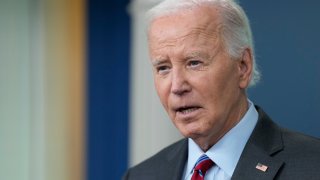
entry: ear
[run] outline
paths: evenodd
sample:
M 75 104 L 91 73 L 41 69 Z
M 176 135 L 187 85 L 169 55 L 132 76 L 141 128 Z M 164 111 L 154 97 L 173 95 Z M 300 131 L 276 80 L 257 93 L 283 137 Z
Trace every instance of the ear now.
M 253 63 L 252 50 L 249 48 L 247 48 L 243 51 L 242 56 L 239 60 L 238 66 L 239 72 L 239 86 L 241 89 L 245 89 L 248 87 L 251 80 L 251 76 L 253 67 Z

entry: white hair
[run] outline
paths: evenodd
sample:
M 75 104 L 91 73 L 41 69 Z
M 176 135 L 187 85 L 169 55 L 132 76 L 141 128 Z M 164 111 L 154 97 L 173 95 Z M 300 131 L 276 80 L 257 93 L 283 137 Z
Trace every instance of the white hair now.
M 153 20 L 160 17 L 176 13 L 183 10 L 190 9 L 201 6 L 211 7 L 215 7 L 219 9 L 221 14 L 222 22 L 222 39 L 225 45 L 226 50 L 231 57 L 236 59 L 241 58 L 243 53 L 245 49 L 249 48 L 252 52 L 253 64 L 253 72 L 251 76 L 251 80 L 249 86 L 255 85 L 260 79 L 260 73 L 256 64 L 254 53 L 254 48 L 252 34 L 250 26 L 249 21 L 243 9 L 233 0 L 165 0 L 160 3 L 151 9 L 147 13 L 148 23 L 149 27 Z

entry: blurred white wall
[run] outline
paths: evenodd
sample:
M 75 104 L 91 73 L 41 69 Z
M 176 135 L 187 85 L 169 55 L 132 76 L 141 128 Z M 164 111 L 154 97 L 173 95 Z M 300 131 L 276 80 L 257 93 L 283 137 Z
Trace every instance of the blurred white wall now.
M 0 180 L 77 180 L 84 179 L 84 139 L 83 135 L 84 107 L 84 60 L 85 54 L 84 45 L 84 0 L 0 0 L 0 7 Z
M 32 76 L 36 73 L 42 73 L 32 66 L 33 62 L 31 57 L 32 45 L 37 45 L 31 43 L 31 26 L 30 22 L 33 21 L 29 6 L 35 5 L 28 0 L 1 0 L 0 3 L 0 88 L 0 179 L 17 180 L 27 180 L 31 175 L 31 169 L 30 165 L 32 161 L 37 167 L 37 162 L 42 161 L 43 148 L 33 149 L 31 146 L 35 143 L 32 138 L 33 132 L 36 128 L 32 128 L 34 119 L 32 111 L 33 107 L 38 106 L 37 102 L 31 100 L 32 90 L 36 86 L 41 87 L 43 82 L 37 82 L 32 80 Z M 38 144 L 44 143 L 39 138 Z M 34 153 L 39 154 L 35 158 Z M 39 40 L 36 37 L 35 41 Z
M 149 157 L 171 143 L 181 138 L 180 134 L 174 126 L 164 110 L 160 102 L 155 90 L 153 81 L 152 68 L 149 58 L 147 42 L 146 29 L 145 12 L 161 0 L 133 0 L 129 8 L 132 19 L 132 24 L 131 67 L 131 96 L 130 142 L 130 166 L 134 165 Z

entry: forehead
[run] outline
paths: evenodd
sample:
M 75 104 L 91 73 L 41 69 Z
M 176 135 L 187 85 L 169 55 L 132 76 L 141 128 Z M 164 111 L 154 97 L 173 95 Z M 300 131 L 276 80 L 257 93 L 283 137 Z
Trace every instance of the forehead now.
M 215 31 L 217 26 L 218 27 L 220 23 L 219 10 L 217 7 L 211 6 L 198 6 L 190 8 L 183 10 L 177 10 L 168 14 L 158 17 L 152 20 L 150 25 L 149 32 L 149 36 L 153 35 L 154 34 L 160 34 L 164 32 L 169 30 L 170 28 L 174 28 L 179 25 L 184 27 L 184 28 L 186 32 L 191 29 L 204 28 L 209 32 L 211 31 Z
M 184 10 L 180 10 L 176 12 L 154 19 L 151 24 L 148 35 L 150 49 L 154 46 L 158 46 L 165 42 L 168 44 L 183 40 L 189 37 L 200 39 L 217 39 L 218 37 L 221 25 L 220 21 L 218 8 L 212 7 L 195 7 L 195 8 Z

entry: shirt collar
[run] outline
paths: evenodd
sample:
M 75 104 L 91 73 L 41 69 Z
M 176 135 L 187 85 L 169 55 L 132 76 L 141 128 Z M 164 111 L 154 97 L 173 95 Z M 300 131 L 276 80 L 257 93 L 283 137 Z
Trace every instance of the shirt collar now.
M 249 109 L 239 123 L 228 132 L 213 146 L 205 153 L 210 159 L 214 161 L 216 165 L 224 171 L 231 177 L 234 171 L 245 145 L 249 138 L 257 122 L 258 118 L 258 113 L 255 108 L 252 102 L 248 99 L 249 105 Z M 199 157 L 204 153 L 198 145 L 190 138 L 188 140 L 188 160 L 186 172 L 192 172 L 194 166 Z

